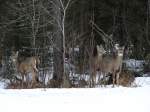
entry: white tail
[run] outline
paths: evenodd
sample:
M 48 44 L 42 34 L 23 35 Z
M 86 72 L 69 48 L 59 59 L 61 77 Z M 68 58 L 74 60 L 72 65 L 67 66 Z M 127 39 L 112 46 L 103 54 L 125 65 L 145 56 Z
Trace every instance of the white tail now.
M 20 62 L 18 61 L 19 59 L 18 54 L 18 50 L 16 53 L 14 52 L 11 58 L 15 66 L 15 67 L 20 74 L 21 74 L 22 78 L 22 85 L 23 87 L 24 77 L 26 77 L 28 73 L 32 73 L 32 84 L 36 82 L 36 79 L 38 70 L 36 66 L 37 64 L 41 64 L 40 63 L 39 57 L 35 56 L 25 58 L 24 60 Z

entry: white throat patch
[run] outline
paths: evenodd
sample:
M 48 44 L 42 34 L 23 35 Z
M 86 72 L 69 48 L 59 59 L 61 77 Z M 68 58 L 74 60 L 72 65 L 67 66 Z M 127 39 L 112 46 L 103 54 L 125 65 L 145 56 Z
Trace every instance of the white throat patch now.
M 123 56 L 123 54 L 121 53 L 119 53 L 118 56 Z

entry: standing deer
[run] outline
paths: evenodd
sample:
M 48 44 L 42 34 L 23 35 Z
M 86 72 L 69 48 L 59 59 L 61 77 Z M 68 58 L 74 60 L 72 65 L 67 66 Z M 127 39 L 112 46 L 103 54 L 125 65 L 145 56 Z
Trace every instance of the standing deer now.
M 101 64 L 100 69 L 102 74 L 103 73 L 106 78 L 106 75 L 110 73 L 111 73 L 113 78 L 113 88 L 116 80 L 116 84 L 119 85 L 119 74 L 121 73 L 122 67 L 122 63 L 124 51 L 124 47 L 120 47 L 117 45 L 115 45 L 116 53 L 116 54 L 111 56 L 107 55 L 102 57 L 102 61 L 99 63 L 101 63 L 100 66 Z
M 97 54 L 94 58 L 93 56 L 92 66 L 93 70 L 92 68 L 92 83 L 95 87 L 96 79 L 96 74 L 97 70 L 100 70 L 101 72 L 100 68 L 101 70 L 102 59 L 103 61 L 103 56 L 106 52 L 101 44 L 99 47 L 97 44 L 96 48 L 97 50 Z
M 36 65 L 40 64 L 40 62 L 39 57 L 36 56 L 28 57 L 21 61 L 19 61 L 18 52 L 18 50 L 15 54 L 14 52 L 13 55 L 11 58 L 13 62 L 13 64 L 14 64 L 17 71 L 21 74 L 22 80 L 22 86 L 23 88 L 24 78 L 26 78 L 26 83 L 30 83 L 28 82 L 27 81 L 27 75 L 28 73 L 32 73 L 32 81 L 31 86 L 36 82 L 37 74 L 38 70 L 36 66 Z

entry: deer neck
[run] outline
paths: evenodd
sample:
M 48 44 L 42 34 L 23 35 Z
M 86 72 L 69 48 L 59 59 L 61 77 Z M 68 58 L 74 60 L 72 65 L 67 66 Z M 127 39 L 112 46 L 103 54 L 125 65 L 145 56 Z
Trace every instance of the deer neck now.
M 118 65 L 121 72 L 122 66 L 123 54 L 118 55 L 120 54 L 118 54 L 117 59 L 117 63 L 119 63 L 119 65 Z
M 123 54 L 118 54 L 117 59 L 118 61 L 122 61 L 123 57 Z
M 102 58 L 103 56 L 103 54 L 98 54 L 98 58 Z

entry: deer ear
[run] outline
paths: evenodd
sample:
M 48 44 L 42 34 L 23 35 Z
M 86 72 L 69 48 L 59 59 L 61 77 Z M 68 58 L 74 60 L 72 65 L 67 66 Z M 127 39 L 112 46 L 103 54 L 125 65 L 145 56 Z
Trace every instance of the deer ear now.
M 98 46 L 100 45 L 97 45 L 97 51 L 99 51 L 103 53 L 107 53 L 106 52 L 102 45 Z
M 119 48 L 119 44 L 115 44 L 115 46 L 114 46 L 117 51 Z
M 97 50 L 104 49 L 102 45 L 98 46 L 100 45 L 95 46 L 97 47 Z
M 101 47 L 99 48 L 104 49 L 102 45 L 99 46 Z
M 125 46 L 123 46 L 122 48 L 124 51 L 125 47 Z
M 16 56 L 18 56 L 19 52 L 20 51 L 16 51 Z
M 98 45 L 96 45 L 97 51 L 101 50 L 100 49 L 100 46 Z
M 98 45 L 96 45 L 96 46 L 98 50 L 100 46 Z
M 106 51 L 102 45 L 100 45 L 100 49 L 104 52 L 102 53 L 106 53 Z

